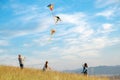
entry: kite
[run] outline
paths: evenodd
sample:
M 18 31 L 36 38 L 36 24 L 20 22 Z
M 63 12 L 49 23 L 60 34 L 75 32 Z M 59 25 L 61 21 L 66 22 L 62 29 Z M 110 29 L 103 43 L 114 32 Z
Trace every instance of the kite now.
M 60 20 L 61 22 L 61 18 L 60 17 L 53 14 L 54 5 L 53 4 L 50 4 L 46 6 L 50 9 L 53 19 L 54 17 L 55 25 L 53 26 L 57 26 L 56 25 Z M 51 35 L 50 39 L 51 41 L 52 37 L 56 32 L 56 30 L 55 29 L 51 29 L 50 31 L 50 35 Z
M 52 39 L 53 34 L 57 31 L 55 29 L 51 29 L 50 33 L 51 35 L 50 39 L 48 40 L 51 41 Z
M 52 35 L 57 31 L 53 29 L 52 29 L 51 30 L 50 34 Z
M 48 8 L 52 11 L 54 7 L 54 5 L 52 4 L 50 4 L 46 7 L 50 7 Z
M 56 22 L 61 21 L 61 18 L 59 16 L 55 16 L 55 23 L 58 23 Z

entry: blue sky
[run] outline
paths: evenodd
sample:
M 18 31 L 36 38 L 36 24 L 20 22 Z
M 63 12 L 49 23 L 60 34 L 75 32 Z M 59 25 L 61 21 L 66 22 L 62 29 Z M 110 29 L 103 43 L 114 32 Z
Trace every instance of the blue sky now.
M 81 68 L 82 63 L 87 62 L 89 66 L 110 65 L 120 65 L 120 30 L 120 1 L 118 0 L 63 0 L 0 0 L 0 64 L 3 65 L 11 65 L 18 66 L 17 55 L 21 54 L 26 57 L 25 62 L 25 66 L 28 67 L 33 67 L 42 68 L 44 64 L 45 61 L 48 60 L 49 64 L 52 69 L 59 70 L 74 69 Z M 54 4 L 54 9 L 52 12 L 55 15 L 59 16 L 62 20 L 63 21 L 59 22 L 55 25 L 54 19 L 47 5 L 51 3 Z M 50 41 L 50 30 L 55 28 L 56 32 Z

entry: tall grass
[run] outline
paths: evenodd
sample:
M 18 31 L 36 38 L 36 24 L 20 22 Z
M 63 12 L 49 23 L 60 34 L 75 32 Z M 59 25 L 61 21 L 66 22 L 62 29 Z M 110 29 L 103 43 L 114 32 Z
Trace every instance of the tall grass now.
M 21 69 L 17 67 L 5 66 L 0 66 L 0 80 L 109 80 L 106 78 L 92 77 L 91 76 L 87 77 L 79 74 L 65 73 L 58 72 L 54 71 L 47 71 L 45 72 L 41 70 L 36 69 L 26 68 L 22 70 Z

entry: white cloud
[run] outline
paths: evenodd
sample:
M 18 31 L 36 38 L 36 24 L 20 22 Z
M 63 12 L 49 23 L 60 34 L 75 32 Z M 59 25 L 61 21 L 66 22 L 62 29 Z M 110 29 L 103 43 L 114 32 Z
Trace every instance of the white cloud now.
M 84 31 L 82 36 L 80 37 L 85 38 L 91 37 L 94 32 L 94 30 L 90 29 L 91 30 L 86 30 L 85 33 Z
M 79 54 L 79 56 L 84 57 L 99 57 L 100 55 L 99 51 L 97 50 L 87 50 L 89 51 L 85 51 Z
M 83 13 L 75 13 L 73 14 L 58 14 L 61 18 L 64 23 L 68 23 L 78 25 L 81 23 L 84 24 L 84 22 L 86 15 Z M 84 18 L 84 19 L 83 20 L 83 18 Z
M 0 57 L 0 61 L 1 61 L 0 65 L 8 65 L 17 66 L 18 65 L 18 61 L 17 56 L 13 55 L 6 54 L 2 54 Z
M 46 36 L 44 35 L 43 37 L 36 39 L 33 40 L 33 43 L 38 46 L 43 46 L 47 45 L 51 43 L 50 40 L 50 36 Z
M 102 25 L 104 30 L 108 30 L 112 28 L 112 24 L 107 23 Z
M 112 38 L 107 37 L 98 37 L 96 38 L 91 38 L 89 41 L 85 40 L 87 41 L 83 41 L 79 39 L 73 40 L 75 39 L 68 40 L 66 41 L 66 45 L 65 46 L 67 47 L 63 47 L 65 48 L 60 51 L 62 51 L 61 54 L 66 55 L 73 55 L 74 57 L 74 55 L 78 56 L 76 55 L 81 54 L 83 56 L 90 57 L 90 56 L 94 57 L 99 56 L 99 51 L 106 47 L 111 46 L 120 42 L 120 39 L 118 38 L 113 38 L 111 39 L 113 40 L 109 40 Z M 58 51 L 61 49 L 56 50 Z M 68 47 L 69 46 L 71 47 Z
M 78 57 L 75 56 L 73 55 L 64 55 L 66 56 L 62 56 L 61 59 L 68 60 L 73 60 Z
M 112 38 L 105 37 L 97 37 L 99 38 L 94 38 L 92 41 L 93 46 L 92 44 L 93 48 L 94 49 L 102 49 L 106 47 L 111 46 L 117 43 L 119 43 L 120 39 L 119 41 L 119 38 L 113 38 L 114 39 L 110 40 Z
M 113 24 L 109 23 L 105 23 L 100 26 L 102 27 L 98 29 L 98 30 L 99 35 L 100 33 L 104 33 L 104 34 L 112 32 L 116 30 L 113 26 Z
M 29 29 L 24 29 L 23 31 L 20 27 L 22 26 L 18 27 L 19 30 L 16 30 L 12 29 L 15 31 L 8 30 L 4 30 L 0 33 L 2 34 L 6 35 L 2 37 L 6 39 L 7 38 L 8 39 L 9 38 L 13 38 L 23 36 L 30 35 L 34 34 L 35 35 L 39 33 L 43 34 L 42 33 L 42 32 L 47 31 L 48 31 L 49 26 L 51 26 L 53 22 L 51 21 L 53 20 L 49 20 L 52 18 L 46 17 L 48 18 L 44 18 L 45 15 L 40 18 L 42 19 L 38 19 L 37 17 L 37 23 L 38 21 L 37 25 L 38 24 L 37 26 L 33 26 L 34 28 L 27 30 Z M 20 16 L 20 18 L 16 19 L 14 19 L 13 20 L 11 24 L 11 22 L 7 25 L 10 25 L 13 23 L 13 25 L 15 24 L 16 26 L 16 23 L 14 23 L 13 22 L 15 22 L 15 20 L 18 21 L 16 20 L 20 21 L 18 20 L 20 19 L 21 22 L 21 20 L 24 22 L 20 24 L 23 25 L 30 24 L 26 20 L 22 19 L 23 17 L 21 18 Z M 23 18 L 27 18 L 30 16 L 23 16 L 25 17 Z
M 60 30 L 60 34 L 57 36 L 61 36 L 61 37 L 66 35 L 69 36 L 71 35 L 72 37 L 74 33 L 74 37 L 76 33 L 76 35 L 81 35 L 79 36 L 83 38 L 87 38 L 91 37 L 91 36 L 94 32 L 94 31 L 91 27 L 88 21 L 88 18 L 86 14 L 82 13 L 75 13 L 73 14 L 58 14 L 60 15 L 62 20 L 62 24 L 66 25 L 64 26 L 65 27 Z M 68 30 L 66 32 L 65 28 L 66 30 L 66 27 L 70 26 Z M 67 25 L 68 24 L 70 25 Z
M 73 28 L 67 31 L 65 31 L 61 29 L 65 29 L 66 27 L 63 27 L 63 28 L 60 27 L 56 27 L 59 28 L 59 32 L 60 34 L 57 35 L 57 36 L 60 36 L 61 35 L 61 36 L 68 35 L 68 34 L 72 34 L 74 32 L 74 33 L 77 33 L 78 32 L 79 34 L 83 35 L 83 37 L 88 37 L 92 35 L 94 31 L 92 29 L 89 28 L 89 25 L 86 20 L 87 18 L 86 18 L 86 15 L 84 13 L 74 13 L 74 14 L 59 14 L 61 17 L 62 18 L 62 22 L 61 22 L 63 25 L 65 25 L 65 26 L 70 26 L 68 24 L 71 24 L 73 26 Z M 38 19 L 37 22 L 40 22 L 38 23 L 38 26 L 34 26 L 35 28 L 31 30 L 19 30 L 19 31 L 14 31 L 14 32 L 13 31 L 7 31 L 8 34 L 9 34 L 9 37 L 6 36 L 7 38 L 11 37 L 11 38 L 14 38 L 14 37 L 19 37 L 19 36 L 26 36 L 26 35 L 31 35 L 32 34 L 38 35 L 38 33 L 41 33 L 42 34 L 42 32 L 44 32 L 44 31 L 48 31 L 49 28 L 54 28 L 54 27 L 50 27 L 53 26 L 54 23 L 54 20 L 49 17 L 47 17 L 47 14 L 44 14 L 44 16 L 41 16 L 41 19 L 39 19 L 37 18 Z M 23 20 L 25 23 L 24 24 L 26 24 L 27 23 L 27 21 L 31 20 L 31 19 L 36 18 L 38 15 L 35 16 L 24 16 L 24 18 L 22 17 L 22 18 L 20 17 L 20 20 L 22 20 L 22 18 L 23 18 Z M 24 18 L 29 20 L 26 21 L 26 20 L 24 20 Z M 45 34 L 43 36 L 45 36 Z M 60 25 L 58 24 L 58 25 Z M 3 31 L 5 33 L 5 32 Z M 47 33 L 45 32 L 45 33 Z M 45 16 L 46 16 L 46 17 Z M 13 22 L 14 22 L 14 21 Z M 58 32 L 57 32 L 58 33 Z M 62 34 L 61 34 L 62 33 Z
M 0 46 L 8 46 L 9 44 L 9 42 L 5 40 L 0 40 Z
M 68 39 L 67 44 L 70 44 L 69 46 L 65 44 L 62 48 L 58 46 L 51 46 L 48 50 L 44 51 L 34 51 L 33 50 L 32 55 L 34 55 L 34 57 L 29 57 L 29 56 L 27 57 L 26 55 L 25 66 L 27 67 L 42 68 L 44 64 L 44 63 L 47 59 L 49 62 L 50 67 L 52 67 L 52 69 L 59 70 L 67 69 L 71 69 L 71 66 L 73 70 L 74 69 L 78 68 L 83 64 L 81 63 L 85 62 L 89 63 L 89 66 L 93 65 L 91 66 L 103 64 L 105 63 L 101 62 L 99 61 L 101 60 L 96 60 L 97 57 L 98 59 L 101 55 L 99 51 L 103 48 L 109 46 L 119 43 L 120 43 L 120 39 L 115 39 L 109 40 L 108 38 L 104 38 L 98 37 L 100 38 L 94 38 L 93 40 L 89 40 L 89 42 L 86 42 L 86 41 L 81 43 L 78 39 L 78 42 L 77 39 L 73 39 L 72 41 L 73 41 L 77 44 L 71 44 L 71 39 L 70 42 Z M 4 64 L 17 65 L 18 65 L 18 61 L 16 60 L 17 61 L 12 60 L 15 59 L 15 57 L 12 58 L 14 59 L 10 58 L 8 62 L 8 60 L 4 62 Z M 9 62 L 11 62 L 11 61 L 15 63 L 14 64 Z M 76 65 L 79 64 L 80 64 L 80 66 Z M 57 56 L 57 57 L 54 56 L 58 55 Z M 67 67 L 62 67 L 65 66 Z M 3 64 L 2 62 L 1 64 Z M 79 62 L 80 61 L 82 62 Z
M 27 5 L 15 2 L 14 0 L 13 2 L 9 2 L 9 8 L 11 8 L 14 13 L 14 15 L 23 15 L 24 13 L 24 15 L 28 14 L 32 14 L 37 12 L 37 11 L 41 8 L 36 5 Z
M 117 3 L 118 5 L 120 1 L 118 0 L 97 0 L 96 3 L 96 7 L 100 7 L 98 8 L 109 6 L 115 4 L 116 5 Z
M 96 16 L 102 16 L 108 19 L 110 19 L 115 16 L 115 9 L 107 9 L 107 10 L 97 13 Z
M 73 32 L 76 33 L 77 33 L 82 36 L 79 37 L 83 38 L 87 38 L 91 37 L 91 36 L 94 32 L 95 31 L 91 28 L 90 27 L 89 22 L 88 24 L 87 21 L 85 25 L 76 26 L 73 28 Z M 85 23 L 86 22 L 84 22 L 84 23 Z
M 73 29 L 74 32 L 83 33 L 86 29 L 85 25 L 82 26 L 84 27 L 78 26 L 77 26 L 74 28 Z
M 14 37 L 23 36 L 29 34 L 29 32 L 27 31 L 18 31 L 12 34 L 14 34 Z

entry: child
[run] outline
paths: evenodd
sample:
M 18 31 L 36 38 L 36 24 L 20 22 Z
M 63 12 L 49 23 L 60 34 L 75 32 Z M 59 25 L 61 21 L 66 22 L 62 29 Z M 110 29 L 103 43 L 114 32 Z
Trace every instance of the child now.
M 43 71 L 51 70 L 50 69 L 50 67 L 48 67 L 48 61 L 46 61 L 44 67 L 43 66 Z
M 87 63 L 84 63 L 83 67 L 83 71 L 84 75 L 85 75 L 89 74 L 87 72 L 88 67 Z
M 24 67 L 23 60 L 24 62 L 24 57 L 22 57 L 19 53 L 18 58 L 19 64 L 21 69 L 25 68 Z

